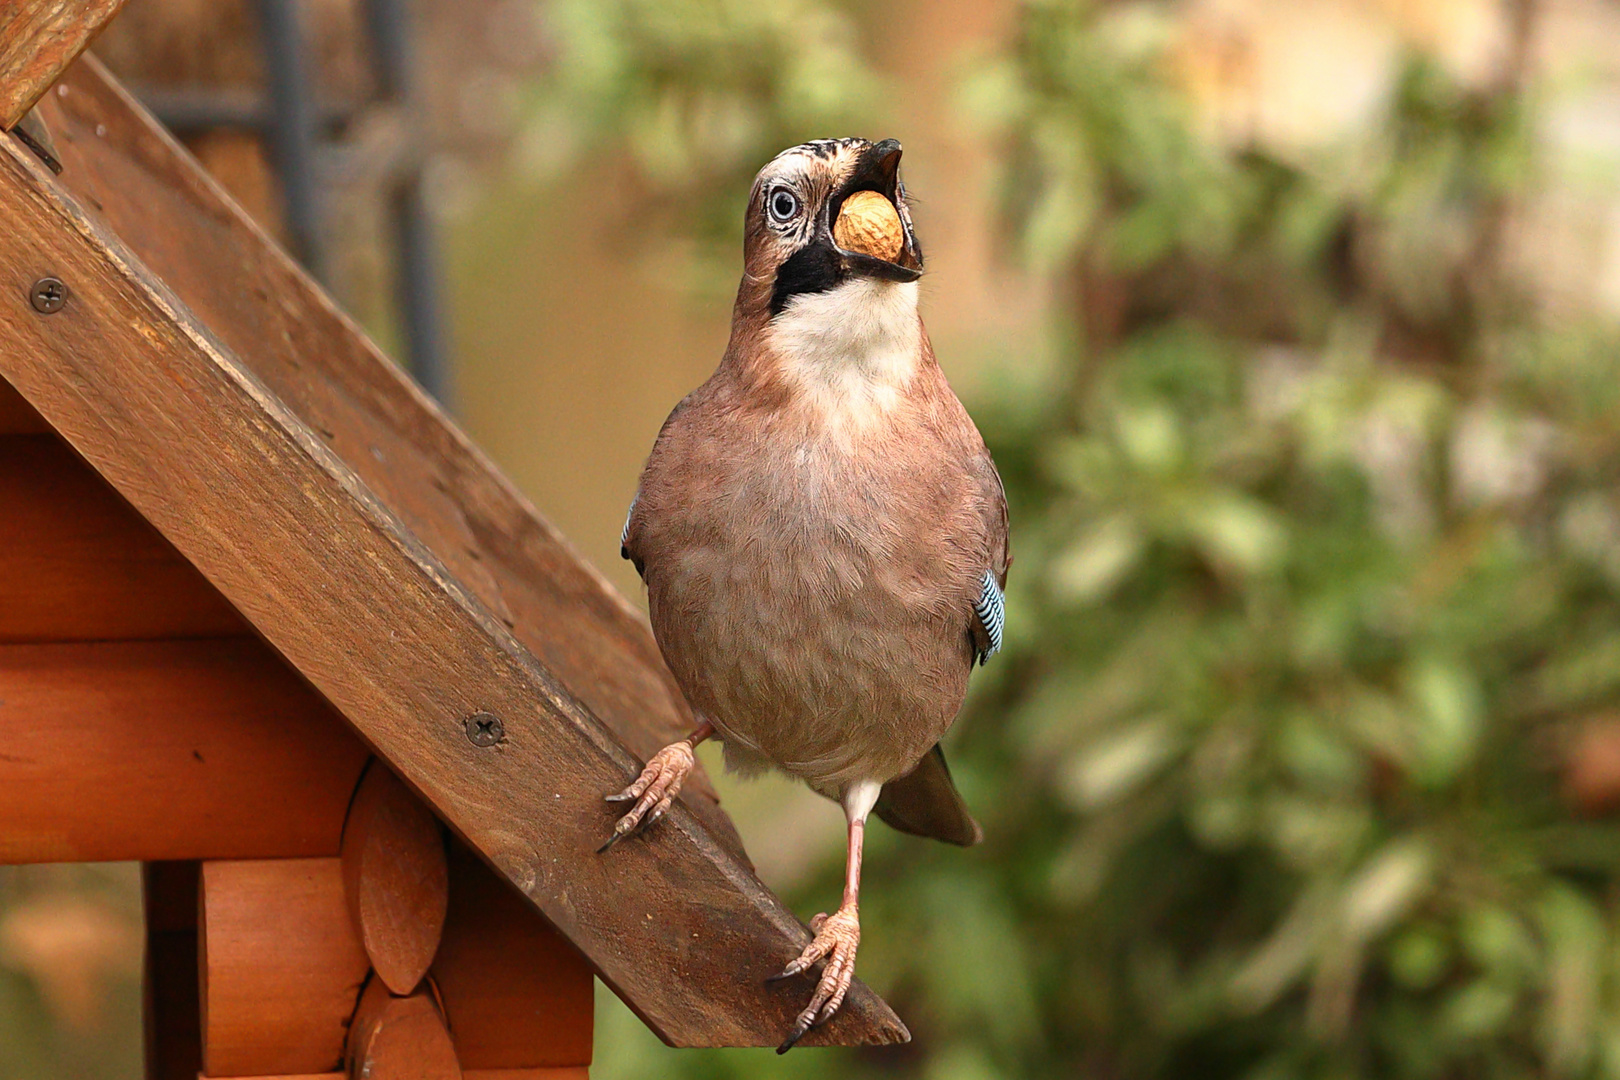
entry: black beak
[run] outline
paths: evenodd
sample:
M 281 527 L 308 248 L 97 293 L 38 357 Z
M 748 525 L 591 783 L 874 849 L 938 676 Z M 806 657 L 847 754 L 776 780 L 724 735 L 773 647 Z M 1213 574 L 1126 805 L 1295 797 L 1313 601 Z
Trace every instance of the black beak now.
M 827 201 L 825 218 L 822 223 L 827 242 L 832 245 L 844 267 L 849 273 L 900 282 L 916 281 L 922 274 L 922 260 L 905 203 L 898 172 L 902 149 L 898 140 L 886 139 L 869 147 L 863 154 L 849 180 Z M 903 242 L 901 251 L 893 262 L 838 247 L 832 236 L 831 228 L 848 196 L 860 191 L 874 191 L 884 196 L 895 206 L 902 224 Z

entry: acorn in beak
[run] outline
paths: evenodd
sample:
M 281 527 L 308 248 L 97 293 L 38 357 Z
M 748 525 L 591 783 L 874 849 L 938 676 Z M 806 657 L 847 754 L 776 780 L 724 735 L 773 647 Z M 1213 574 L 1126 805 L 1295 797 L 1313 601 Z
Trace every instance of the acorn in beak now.
M 826 228 L 844 269 L 849 273 L 901 282 L 915 281 L 921 276 L 922 262 L 905 205 L 898 170 L 902 151 L 899 142 L 889 138 L 870 147 L 863 155 L 853 175 L 827 203 Z

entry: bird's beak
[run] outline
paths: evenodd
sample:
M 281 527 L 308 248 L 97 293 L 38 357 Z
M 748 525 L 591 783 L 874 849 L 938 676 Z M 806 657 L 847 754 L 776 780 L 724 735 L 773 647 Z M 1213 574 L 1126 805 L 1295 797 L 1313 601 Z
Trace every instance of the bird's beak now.
M 845 270 L 849 273 L 900 282 L 916 281 L 922 274 L 922 260 L 902 193 L 898 172 L 902 149 L 898 140 L 885 139 L 866 150 L 852 175 L 827 203 L 822 227 L 827 241 L 838 254 Z M 895 206 L 903 228 L 903 245 L 894 262 L 839 247 L 832 237 L 832 223 L 836 221 L 846 198 L 858 191 L 874 191 L 884 196 Z

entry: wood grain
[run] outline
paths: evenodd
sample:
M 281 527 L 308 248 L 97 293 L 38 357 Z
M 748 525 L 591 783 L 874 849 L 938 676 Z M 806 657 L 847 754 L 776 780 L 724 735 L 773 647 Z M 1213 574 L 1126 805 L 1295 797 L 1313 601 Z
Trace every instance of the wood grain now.
M 155 862 L 142 866 L 142 889 L 146 936 L 143 969 L 143 1002 L 142 1011 L 146 1080 L 190 1080 L 198 1075 L 202 1065 L 197 927 L 200 870 L 197 862 Z
M 0 646 L 0 863 L 147 860 L 337 854 L 345 810 L 368 754 L 338 716 L 259 641 L 247 638 L 210 641 Z
M 439 820 L 383 764 L 375 759 L 369 764 L 351 805 L 344 828 L 341 852 L 347 898 L 358 934 L 380 981 L 395 994 L 407 995 L 416 989 L 438 950 L 449 900 L 449 881 L 444 840 Z
M 0 642 L 93 641 L 243 635 L 252 631 L 215 588 L 64 443 L 54 436 L 0 436 L 0 571 Z
M 372 979 L 362 995 L 352 1024 L 347 1053 L 347 1069 L 350 1080 L 462 1080 L 462 1072 L 448 1028 L 430 992 L 425 989 L 408 996 L 394 996 L 380 980 Z
M 0 130 L 9 131 L 69 66 L 122 6 L 125 0 L 0 0 Z
M 612 808 L 600 800 L 640 769 L 617 734 L 643 754 L 688 724 L 645 627 L 487 462 L 222 195 L 172 142 L 88 60 L 69 73 L 49 115 L 67 167 L 60 183 L 30 158 L 0 145 L 0 266 L 18 280 L 54 266 L 74 290 L 63 311 L 42 319 L 0 282 L 0 372 L 344 714 L 411 787 L 531 899 L 658 1034 L 677 1044 L 775 1045 L 801 1005 L 802 988 L 763 982 L 809 940 L 806 930 L 754 876 L 712 800 L 684 799 L 650 834 L 599 859 L 591 853 L 611 824 Z M 840 1014 L 807 1041 L 854 1043 L 904 1040 L 904 1025 L 860 983 Z M 482 710 L 502 718 L 505 741 L 479 749 L 464 736 L 465 718 Z
M 594 983 L 591 968 L 567 940 L 526 904 L 520 894 L 460 844 L 452 846 L 450 914 L 433 972 L 463 1067 L 470 1069 L 585 1066 L 591 1062 L 593 1045 Z
M 334 858 L 205 862 L 201 872 L 200 968 L 202 972 L 203 1071 L 211 1076 L 319 1073 L 342 1067 L 348 1027 L 370 966 L 352 925 L 344 895 L 341 863 Z
M 0 436 L 20 434 L 48 434 L 51 430 L 43 419 L 4 379 L 0 379 Z

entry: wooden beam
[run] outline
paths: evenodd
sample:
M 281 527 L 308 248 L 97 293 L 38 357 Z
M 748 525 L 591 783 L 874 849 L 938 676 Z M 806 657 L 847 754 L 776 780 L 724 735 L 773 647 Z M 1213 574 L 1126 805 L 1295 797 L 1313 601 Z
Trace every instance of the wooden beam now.
M 0 436 L 20 434 L 48 434 L 51 430 L 48 424 L 4 379 L 0 379 Z
M 373 978 L 366 988 L 355 1011 L 346 1055 L 349 1080 L 462 1080 L 462 1071 L 448 1029 L 430 990 L 424 989 L 407 996 L 394 996 L 380 980 Z
M 251 630 L 218 591 L 59 438 L 48 436 L 0 436 L 0 594 L 0 643 L 127 640 L 250 634 Z
M 343 817 L 368 753 L 337 715 L 260 643 L 246 638 L 211 641 L 0 646 L 0 864 L 65 861 L 150 860 L 338 854 Z
M 451 853 L 450 913 L 433 972 L 463 1067 L 471 1069 L 589 1066 L 593 1045 L 594 983 L 592 970 L 571 944 L 528 906 L 517 891 L 481 863 L 464 845 L 454 844 Z
M 341 853 L 347 898 L 356 929 L 381 983 L 396 994 L 407 995 L 416 989 L 438 950 L 449 898 L 449 882 L 442 825 L 381 761 L 372 760 L 356 793 L 344 827 Z
M 202 974 L 203 1071 L 210 1076 L 267 1075 L 328 1072 L 342 1065 L 347 1031 L 370 966 L 347 912 L 340 861 L 335 858 L 204 862 L 201 875 L 200 967 Z
M 0 130 L 10 131 L 122 7 L 124 0 L 0 0 Z
M 463 1080 L 589 1080 L 589 1069 L 585 1066 L 523 1069 L 463 1069 Z
M 435 811 L 536 904 L 656 1032 L 674 1044 L 775 1045 L 802 1006 L 802 986 L 764 983 L 810 940 L 805 927 L 757 880 L 713 802 L 685 798 L 647 835 L 601 859 L 592 853 L 614 818 L 602 798 L 640 770 L 616 733 L 644 754 L 687 722 L 645 627 L 487 462 L 232 205 L 168 138 L 87 59 L 49 99 L 66 166 L 61 183 L 30 156 L 0 145 L 0 372 L 302 672 Z M 885 1043 L 909 1037 L 896 1016 L 860 982 L 837 1017 L 805 1042 Z M 11 283 L 49 272 L 67 280 L 71 299 L 54 315 L 34 313 Z M 499 718 L 505 738 L 475 746 L 464 727 L 479 712 Z

